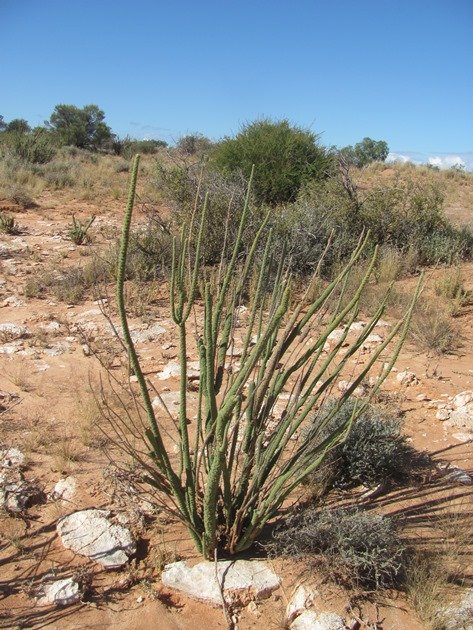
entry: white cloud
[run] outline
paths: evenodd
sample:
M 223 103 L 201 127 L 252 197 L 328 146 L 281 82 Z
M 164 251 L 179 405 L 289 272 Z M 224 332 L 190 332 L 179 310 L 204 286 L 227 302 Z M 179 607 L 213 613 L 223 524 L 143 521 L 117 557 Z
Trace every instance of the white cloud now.
M 448 169 L 456 166 L 457 167 L 466 168 L 466 162 L 458 155 L 444 155 L 442 156 L 434 156 L 428 158 L 428 163 L 441 169 Z
M 389 163 L 396 163 L 394 162 L 405 163 L 410 162 L 417 165 L 428 164 L 443 169 L 448 169 L 457 166 L 461 167 L 468 171 L 473 171 L 473 152 L 457 153 L 438 153 L 434 155 L 408 151 L 401 151 L 399 152 L 390 152 L 386 160 Z
M 410 156 L 405 154 L 390 152 L 386 158 L 386 162 L 391 163 L 399 162 L 404 163 L 411 162 L 415 163 L 419 163 Z

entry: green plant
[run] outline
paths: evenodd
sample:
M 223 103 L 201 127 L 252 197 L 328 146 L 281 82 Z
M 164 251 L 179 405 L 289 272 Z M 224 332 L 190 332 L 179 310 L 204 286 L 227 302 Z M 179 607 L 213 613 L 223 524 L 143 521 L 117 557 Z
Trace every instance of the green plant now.
M 339 352 L 345 340 L 341 339 L 326 356 L 323 349 L 328 336 L 343 321 L 355 321 L 360 297 L 374 267 L 376 252 L 365 275 L 347 306 L 334 311 L 323 325 L 320 316 L 336 287 L 341 284 L 366 247 L 367 238 L 361 241 L 342 272 L 309 304 L 299 297 L 291 299 L 291 279 L 284 269 L 285 256 L 272 257 L 273 237 L 271 230 L 261 245 L 269 214 L 256 233 L 245 259 L 239 262 L 238 254 L 249 209 L 248 191 L 235 241 L 231 244 L 228 261 L 211 270 L 201 266 L 201 248 L 206 219 L 205 202 L 195 242 L 184 224 L 180 238 L 174 240 L 170 293 L 171 314 L 179 336 L 180 384 L 178 417 L 174 420 L 178 447 L 177 461 L 169 445 L 168 436 L 155 412 L 149 387 L 141 367 L 128 325 L 124 287 L 127 254 L 139 163 L 137 155 L 133 164 L 117 269 L 117 301 L 124 342 L 132 371 L 136 377 L 148 425 L 145 432 L 146 447 L 142 448 L 125 438 L 116 415 L 112 419 L 116 432 L 123 437 L 122 446 L 145 472 L 146 481 L 169 500 L 165 506 L 184 522 L 199 552 L 211 559 L 219 548 L 234 554 L 249 548 L 284 502 L 308 476 L 323 464 L 329 452 L 344 439 L 351 423 L 364 408 L 363 402 L 344 425 L 337 428 L 316 449 L 294 443 L 294 438 L 318 401 L 325 395 L 347 363 L 358 352 L 384 311 L 385 300 L 381 302 L 375 315 L 345 352 Z M 379 388 L 395 361 L 405 338 L 417 293 L 410 308 L 373 353 L 333 410 L 337 412 L 389 346 L 393 353 L 378 381 Z M 196 340 L 200 369 L 195 422 L 189 427 L 191 411 L 187 388 L 189 338 Z M 253 287 L 246 326 L 237 354 L 235 349 L 236 311 L 248 289 L 250 279 Z M 198 295 L 202 296 L 203 319 L 196 317 Z M 264 248 L 261 260 L 255 266 L 255 252 L 260 245 Z M 276 413 L 275 404 L 282 399 L 285 409 Z M 300 345 L 300 339 L 308 339 L 307 345 Z M 331 421 L 328 415 L 320 426 Z M 288 387 L 292 395 L 283 395 Z
M 376 161 L 384 162 L 389 154 L 389 149 L 387 143 L 384 141 L 376 141 L 366 137 L 362 141 L 352 146 L 348 146 L 342 149 L 341 153 L 344 159 L 346 159 L 348 163 L 358 167 L 362 167 Z
M 443 297 L 456 303 L 460 306 L 467 302 L 468 294 L 465 285 L 465 279 L 461 267 L 456 266 L 452 269 L 445 271 L 435 284 L 435 292 L 437 296 Z
M 312 507 L 290 516 L 275 531 L 269 549 L 272 554 L 309 559 L 320 563 L 334 581 L 352 586 L 358 585 L 378 588 L 392 586 L 401 574 L 404 563 L 406 547 L 399 536 L 396 523 L 392 518 L 356 509 L 319 509 Z
M 96 217 L 94 214 L 88 221 L 83 224 L 81 221 L 76 219 L 74 214 L 72 214 L 72 225 L 69 230 L 69 237 L 75 244 L 80 245 L 85 244 L 89 239 L 88 235 L 88 231 L 90 228 Z
M 317 143 L 318 137 L 310 131 L 291 125 L 288 120 L 272 121 L 268 119 L 262 119 L 243 126 L 240 132 L 233 138 L 226 138 L 216 145 L 211 157 L 211 163 L 224 173 L 231 174 L 242 172 L 245 177 L 249 178 L 252 167 L 256 165 L 253 183 L 253 193 L 257 202 L 273 205 L 294 201 L 302 185 L 312 179 L 323 179 L 331 165 L 331 159 L 327 152 Z
M 4 212 L 0 212 L 0 231 L 11 235 L 15 235 L 20 232 L 19 227 L 14 217 Z
M 408 443 L 406 437 L 401 434 L 401 420 L 373 405 L 368 405 L 351 425 L 346 440 L 331 451 L 322 473 L 324 485 L 339 487 L 353 487 L 360 484 L 371 486 L 384 482 L 401 482 L 407 479 L 415 467 L 421 463 L 419 455 Z M 353 415 L 357 402 L 349 399 L 333 416 L 331 410 L 339 404 L 335 399 L 329 401 L 318 411 L 305 431 L 303 439 L 312 443 L 316 446 L 338 427 L 346 424 Z M 309 482 L 316 483 L 321 482 L 320 473 L 312 476 Z M 325 416 L 331 416 L 330 422 L 326 425 L 324 421 Z M 321 424 L 326 426 L 321 433 L 318 429 Z
M 204 264 L 215 264 L 221 261 L 222 250 L 229 250 L 222 245 L 235 240 L 238 231 L 245 195 L 245 184 L 241 177 L 228 177 L 209 169 L 201 162 L 188 163 L 184 160 L 177 160 L 171 168 L 158 165 L 158 178 L 159 186 L 171 207 L 169 230 L 179 233 L 182 225 L 186 224 L 189 230 L 198 230 L 200 220 L 205 198 L 207 197 L 206 210 L 206 219 L 201 246 Z M 251 207 L 241 245 L 243 251 L 261 223 L 262 217 Z
M 50 118 L 49 125 L 53 132 L 58 138 L 61 144 L 75 146 L 79 148 L 95 150 L 112 144 L 114 136 L 109 126 L 104 122 L 105 118 L 104 112 L 96 105 L 92 104 L 79 108 L 73 105 L 59 104 L 55 108 Z
M 7 132 L 3 132 L 0 137 L 0 156 L 4 157 L 10 155 L 16 156 L 28 163 L 33 164 L 43 164 L 49 162 L 54 156 L 57 151 L 50 133 L 45 129 L 39 128 L 28 133 L 15 131 Z
M 462 342 L 460 334 L 452 318 L 452 314 L 448 307 L 442 305 L 437 302 L 426 300 L 421 303 L 414 314 L 410 335 L 414 342 L 421 348 L 435 354 L 446 354 L 456 352 L 461 346 Z

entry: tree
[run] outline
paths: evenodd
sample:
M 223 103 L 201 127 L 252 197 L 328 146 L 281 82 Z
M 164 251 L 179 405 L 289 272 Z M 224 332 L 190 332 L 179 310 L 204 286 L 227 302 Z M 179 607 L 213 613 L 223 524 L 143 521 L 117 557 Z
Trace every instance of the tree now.
M 387 143 L 381 140 L 379 141 L 374 140 L 366 136 L 362 141 L 353 146 L 344 147 L 341 151 L 341 153 L 348 163 L 358 167 L 362 167 L 374 161 L 385 161 L 389 153 L 389 148 Z
M 2 115 L 0 115 L 0 131 L 2 131 L 6 128 L 6 124 Z
M 290 125 L 288 119 L 274 122 L 268 119 L 263 119 L 245 125 L 234 138 L 226 138 L 218 144 L 213 154 L 212 163 L 221 171 L 228 174 L 242 172 L 248 179 L 253 165 L 256 165 L 252 189 L 257 202 L 273 205 L 294 201 L 302 185 L 312 178 L 324 178 L 331 160 L 325 149 L 318 145 L 318 137 L 311 131 Z
M 6 131 L 8 132 L 27 133 L 31 131 L 31 127 L 25 119 L 16 118 L 12 120 L 6 124 Z
M 57 134 L 61 143 L 67 145 L 71 145 L 86 149 L 95 150 L 102 148 L 113 141 L 114 135 L 108 125 L 104 122 L 105 116 L 104 112 L 96 105 L 91 104 L 80 108 L 73 105 L 60 104 L 55 107 L 48 124 Z
M 202 154 L 208 152 L 212 146 L 212 142 L 202 134 L 196 133 L 194 134 L 189 134 L 181 137 L 176 144 L 176 148 L 182 153 L 186 155 L 191 155 Z

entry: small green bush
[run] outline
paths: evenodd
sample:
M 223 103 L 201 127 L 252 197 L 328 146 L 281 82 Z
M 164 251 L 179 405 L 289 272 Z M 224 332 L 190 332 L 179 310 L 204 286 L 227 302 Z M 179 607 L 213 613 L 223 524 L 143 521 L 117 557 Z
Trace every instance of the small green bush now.
M 0 212 L 0 231 L 10 235 L 15 235 L 19 233 L 19 228 L 14 217 L 4 212 Z
M 54 156 L 56 152 L 56 148 L 53 137 L 47 130 L 40 128 L 36 130 L 28 133 L 24 133 L 16 131 L 8 132 L 3 132 L 0 137 L 0 156 L 3 157 L 10 155 L 16 156 L 29 163 L 34 164 L 43 164 L 49 162 Z
M 356 509 L 325 509 L 321 511 L 312 507 L 290 516 L 277 528 L 269 545 L 270 555 L 285 556 L 313 560 L 315 564 L 321 564 L 335 582 L 348 586 L 361 586 L 375 588 L 393 586 L 402 573 L 406 548 L 398 533 L 397 524 L 392 518 Z
M 331 165 L 331 157 L 318 143 L 318 137 L 311 131 L 291 125 L 288 120 L 274 121 L 262 119 L 243 126 L 240 132 L 233 138 L 226 138 L 216 145 L 211 157 L 211 163 L 224 174 L 242 173 L 248 180 L 253 165 L 256 165 L 253 187 L 256 203 L 274 205 L 295 201 L 300 188 L 308 181 L 325 177 Z
M 328 487 L 350 488 L 361 484 L 367 486 L 374 486 L 382 482 L 404 482 L 418 463 L 419 456 L 401 433 L 401 420 L 372 405 L 368 405 L 351 427 L 346 440 L 332 451 L 323 472 L 323 479 L 317 475 L 310 478 L 309 483 L 319 484 L 322 480 Z M 356 405 L 361 404 L 353 399 L 347 401 L 325 424 L 324 419 L 330 415 L 338 403 L 335 399 L 329 401 L 318 411 L 305 431 L 304 440 L 312 441 L 316 447 L 335 429 L 346 424 L 352 416 Z M 324 428 L 323 432 L 316 432 L 321 423 Z
M 83 223 L 80 220 L 76 219 L 74 214 L 72 214 L 72 224 L 69 229 L 69 236 L 72 241 L 77 245 L 82 245 L 88 242 L 90 237 L 89 238 L 88 232 L 94 221 L 96 217 L 94 214 L 87 222 Z

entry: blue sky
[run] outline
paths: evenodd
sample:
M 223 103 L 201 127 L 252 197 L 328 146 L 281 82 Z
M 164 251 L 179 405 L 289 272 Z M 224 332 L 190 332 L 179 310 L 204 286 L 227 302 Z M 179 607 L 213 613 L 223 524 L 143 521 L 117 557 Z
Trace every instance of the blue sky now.
M 121 136 L 154 137 L 172 141 L 187 133 L 200 132 L 213 139 L 236 133 L 242 124 L 260 117 L 283 118 L 321 134 L 322 144 L 342 146 L 360 141 L 364 136 L 386 140 L 393 154 L 421 161 L 437 159 L 441 165 L 457 157 L 473 168 L 473 0 L 21 0 L 0 0 L 0 112 L 6 120 L 20 116 L 36 126 L 49 117 L 56 103 L 97 104 L 105 111 L 108 124 Z

